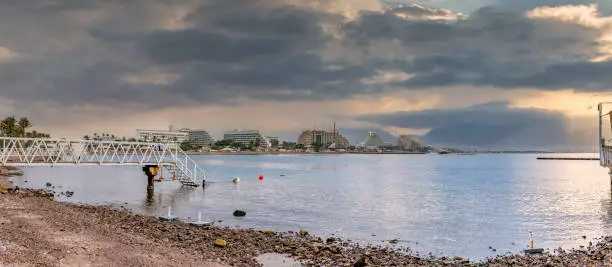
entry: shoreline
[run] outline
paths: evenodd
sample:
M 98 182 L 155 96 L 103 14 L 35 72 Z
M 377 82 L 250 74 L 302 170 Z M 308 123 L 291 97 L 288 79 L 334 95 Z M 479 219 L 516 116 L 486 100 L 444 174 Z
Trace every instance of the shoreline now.
M 318 237 L 289 232 L 285 233 L 223 227 L 198 228 L 181 221 L 163 222 L 156 217 L 141 215 L 105 206 L 94 206 L 53 201 L 54 192 L 28 189 L 9 190 L 0 191 L 0 241 L 7 251 L 0 251 L 0 265 L 5 264 L 48 266 L 66 265 L 71 266 L 91 265 L 96 266 L 178 266 L 182 265 L 195 266 L 262 266 L 254 259 L 262 254 L 271 253 L 287 255 L 302 262 L 305 266 L 352 266 L 360 260 L 375 266 L 390 264 L 398 266 L 417 265 L 446 265 L 443 261 L 422 259 L 404 253 L 410 251 L 352 245 L 339 238 L 329 238 L 325 240 Z M 227 241 L 227 247 L 216 247 L 215 242 L 218 238 Z
M 335 155 L 358 154 L 395 154 L 418 155 L 423 155 L 428 153 L 414 152 L 282 152 L 274 151 L 264 152 L 243 151 L 239 152 L 185 152 L 186 154 L 191 155 Z
M 460 257 L 446 257 L 416 256 L 407 248 L 395 249 L 393 243 L 388 246 L 360 246 L 335 237 L 302 236 L 298 233 L 280 233 L 269 231 L 216 227 L 198 228 L 181 221 L 163 222 L 152 216 L 145 216 L 105 206 L 94 206 L 53 201 L 54 192 L 28 189 L 15 190 L 8 181 L 7 170 L 0 168 L 0 184 L 4 189 L 0 191 L 0 265 L 73 266 L 181 266 L 261 266 L 254 258 L 266 253 L 275 253 L 289 255 L 306 266 L 504 266 L 512 265 L 521 266 L 553 265 L 596 266 L 612 264 L 612 237 L 607 237 L 598 243 L 581 250 L 558 250 L 538 256 L 511 255 L 489 258 L 480 262 L 471 262 Z M 227 241 L 227 247 L 217 247 L 213 244 L 218 238 Z
M 384 152 L 311 152 L 301 152 L 295 151 L 287 152 L 273 151 L 263 152 L 243 151 L 238 152 L 184 152 L 188 155 L 222 155 L 226 156 L 239 155 L 430 155 L 428 154 L 437 155 L 459 155 L 463 156 L 474 155 L 506 154 L 565 154 L 561 152 L 531 151 L 498 151 L 467 152 L 443 153 L 411 152 L 394 151 Z M 577 152 L 577 154 L 586 154 L 588 153 Z

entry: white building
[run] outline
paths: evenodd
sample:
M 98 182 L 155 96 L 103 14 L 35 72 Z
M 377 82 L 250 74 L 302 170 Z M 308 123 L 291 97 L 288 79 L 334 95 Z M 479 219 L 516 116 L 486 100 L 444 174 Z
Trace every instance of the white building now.
M 207 131 L 203 130 L 189 130 L 188 134 L 188 138 L 191 145 L 202 147 L 209 147 L 213 145 L 215 141 L 214 139 Z
M 364 147 L 368 150 L 375 150 L 384 146 L 384 144 L 383 142 L 378 135 L 377 132 L 371 131 L 369 131 L 368 135 L 365 141 L 364 142 Z
M 173 129 L 168 131 L 162 130 L 150 130 L 138 129 L 137 132 L 138 139 L 147 142 L 173 143 L 181 143 L 189 140 L 189 132 L 182 128 L 180 131 L 176 131 Z
M 231 140 L 235 142 L 239 143 L 245 146 L 250 146 L 251 141 L 258 142 L 260 147 L 271 147 L 271 143 L 269 139 L 256 130 L 245 130 L 243 131 L 237 130 L 233 131 L 227 132 L 224 135 L 224 140 Z

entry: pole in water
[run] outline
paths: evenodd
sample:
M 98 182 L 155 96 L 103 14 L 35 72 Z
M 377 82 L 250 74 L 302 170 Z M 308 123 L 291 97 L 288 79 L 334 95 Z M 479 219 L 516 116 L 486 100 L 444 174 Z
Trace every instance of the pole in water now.
M 203 222 L 201 219 L 201 212 L 198 212 L 198 221 L 189 223 L 191 226 L 202 227 L 207 227 L 212 225 L 212 223 L 210 222 Z
M 166 216 L 160 216 L 159 219 L 163 221 L 171 221 L 176 220 L 179 218 L 176 216 L 172 216 L 171 211 L 171 206 L 169 206 L 168 209 L 168 215 Z
M 534 248 L 533 234 L 530 230 L 530 242 L 529 249 L 526 249 L 524 250 L 525 254 L 539 254 L 543 253 L 544 249 L 542 248 Z

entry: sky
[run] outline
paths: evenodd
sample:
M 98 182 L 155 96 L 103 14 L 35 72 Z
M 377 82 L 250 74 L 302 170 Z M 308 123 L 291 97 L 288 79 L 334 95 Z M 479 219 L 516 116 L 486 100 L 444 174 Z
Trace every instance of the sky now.
M 292 140 L 304 129 L 336 125 L 342 129 L 381 129 L 393 134 L 417 134 L 431 144 L 483 147 L 525 147 L 593 149 L 597 122 L 596 103 L 612 99 L 612 2 L 579 0 L 425 0 L 421 1 L 391 0 L 42 0 L 18 1 L 0 0 L 0 115 L 29 116 L 37 130 L 48 132 L 57 137 L 78 137 L 95 132 L 134 136 L 136 129 L 167 129 L 169 125 L 208 130 L 219 138 L 226 129 L 259 129 L 266 134 Z

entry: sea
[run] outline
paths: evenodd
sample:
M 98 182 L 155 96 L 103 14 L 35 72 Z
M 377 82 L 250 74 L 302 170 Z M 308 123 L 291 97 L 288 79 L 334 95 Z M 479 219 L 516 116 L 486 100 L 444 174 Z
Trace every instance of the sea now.
M 12 178 L 16 185 L 44 189 L 49 182 L 57 192 L 74 191 L 73 197 L 58 196 L 57 200 L 61 201 L 126 208 L 139 213 L 158 216 L 167 214 L 170 206 L 172 214 L 186 221 L 197 220 L 200 212 L 203 221 L 213 221 L 222 226 L 280 231 L 297 231 L 304 229 L 324 239 L 333 235 L 359 243 L 385 246 L 408 247 L 417 255 L 460 256 L 476 260 L 503 254 L 520 252 L 527 247 L 532 237 L 536 247 L 552 250 L 556 248 L 579 248 L 612 233 L 612 193 L 610 175 L 596 160 L 538 160 L 539 154 L 481 154 L 469 155 L 447 154 L 403 155 L 304 154 L 300 155 L 196 155 L 192 157 L 211 175 L 213 183 L 206 187 L 184 187 L 173 181 L 155 183 L 154 190 L 147 190 L 147 179 L 138 166 L 93 166 L 33 167 L 23 168 L 24 175 Z M 554 157 L 598 157 L 592 154 L 555 154 Z M 234 210 L 245 210 L 246 217 L 233 217 Z M 398 244 L 389 244 L 391 239 L 398 239 Z M 241 180 L 236 184 L 232 182 L 235 177 Z

